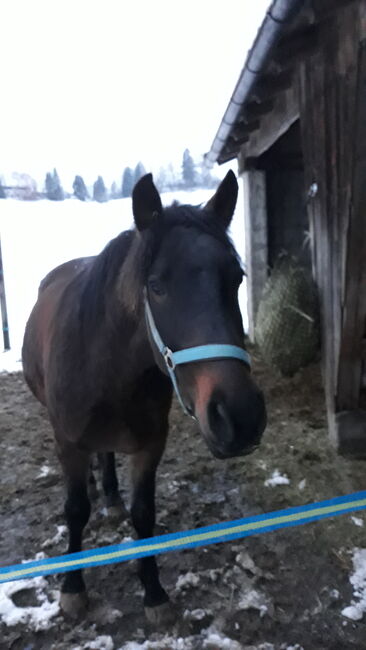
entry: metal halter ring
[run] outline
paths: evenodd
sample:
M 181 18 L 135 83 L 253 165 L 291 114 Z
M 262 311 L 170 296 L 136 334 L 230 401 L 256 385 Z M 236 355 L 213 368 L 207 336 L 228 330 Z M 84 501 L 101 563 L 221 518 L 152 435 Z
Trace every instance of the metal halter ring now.
M 165 360 L 166 365 L 170 370 L 174 370 L 176 365 L 173 358 L 173 352 L 167 347 L 166 347 L 163 352 L 164 362 Z

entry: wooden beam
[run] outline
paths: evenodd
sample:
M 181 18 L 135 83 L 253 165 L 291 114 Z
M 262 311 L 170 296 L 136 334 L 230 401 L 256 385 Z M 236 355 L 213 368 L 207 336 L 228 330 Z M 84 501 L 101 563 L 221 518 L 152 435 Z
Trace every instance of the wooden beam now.
M 366 361 L 366 338 L 363 338 L 361 344 L 361 357 L 363 361 Z
M 220 154 L 218 158 L 218 164 L 222 164 L 229 161 L 237 156 L 240 150 L 240 146 L 244 144 L 249 140 L 249 136 L 245 135 L 239 140 L 234 140 L 231 136 L 228 140 L 226 145 Z
M 237 157 L 238 152 L 238 148 L 234 150 L 227 151 L 226 149 L 222 151 L 220 155 L 217 160 L 218 164 L 223 164 L 232 160 Z
M 348 237 L 346 253 L 346 273 L 343 310 L 343 316 L 337 394 L 337 402 L 340 410 L 355 408 L 359 407 L 360 390 L 362 371 L 362 350 L 364 343 L 366 320 L 366 220 L 365 216 L 366 196 L 366 91 L 366 40 L 361 43 L 359 53 L 355 113 L 355 128 L 353 140 L 353 167 L 352 190 L 350 201 L 350 214 L 348 228 Z
M 266 195 L 266 176 L 264 171 L 248 171 L 243 174 L 244 192 L 244 205 L 245 239 L 246 251 L 245 264 L 247 275 L 247 286 L 249 333 L 250 340 L 254 341 L 255 336 L 254 327 L 259 303 L 268 274 L 267 216 Z
M 319 26 L 316 24 L 312 24 L 295 30 L 281 39 L 273 55 L 274 61 L 282 65 L 286 65 L 290 60 L 293 64 L 294 58 L 298 61 L 312 53 L 319 45 Z
M 266 100 L 291 87 L 293 76 L 293 70 L 288 70 L 275 74 L 267 74 L 261 76 L 252 93 L 252 98 L 258 101 Z
M 249 122 L 252 120 L 262 116 L 272 111 L 274 107 L 274 102 L 271 98 L 270 100 L 266 100 L 262 102 L 252 101 L 247 104 L 246 105 L 241 115 L 241 117 L 244 121 Z
M 239 171 L 242 172 L 251 167 L 246 162 L 247 158 L 251 160 L 258 157 L 265 151 L 271 147 L 278 138 L 286 132 L 289 128 L 299 117 L 299 104 L 297 91 L 293 86 L 286 91 L 278 95 L 274 104 L 274 108 L 272 112 L 265 115 L 261 118 L 260 129 L 250 134 L 247 142 L 241 148 L 239 159 Z
M 240 140 L 245 136 L 260 128 L 260 120 L 256 119 L 248 123 L 242 121 L 238 123 L 233 129 L 231 133 L 231 137 L 236 141 Z M 244 142 L 246 141 L 248 140 L 244 140 Z

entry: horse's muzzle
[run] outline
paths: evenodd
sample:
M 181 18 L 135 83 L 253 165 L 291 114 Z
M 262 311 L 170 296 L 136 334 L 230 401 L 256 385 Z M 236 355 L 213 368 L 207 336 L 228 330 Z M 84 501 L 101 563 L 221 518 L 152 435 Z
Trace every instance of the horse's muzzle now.
M 266 423 L 266 412 L 263 394 L 257 389 L 250 400 L 243 400 L 238 403 L 227 403 L 224 398 L 217 395 L 213 396 L 208 404 L 206 413 L 201 425 L 202 432 L 210 450 L 216 458 L 227 458 L 248 455 L 258 448 Z

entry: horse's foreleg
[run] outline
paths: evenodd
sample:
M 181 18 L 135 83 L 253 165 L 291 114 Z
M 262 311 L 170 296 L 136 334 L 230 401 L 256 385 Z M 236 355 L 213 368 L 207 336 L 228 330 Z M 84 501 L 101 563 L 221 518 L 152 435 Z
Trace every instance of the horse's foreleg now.
M 100 466 L 102 470 L 102 480 L 103 490 L 105 497 L 105 501 L 109 517 L 123 520 L 127 518 L 128 514 L 118 488 L 118 482 L 115 464 L 115 455 L 112 451 L 105 453 L 98 453 L 98 458 Z
M 133 456 L 132 465 L 132 473 L 133 491 L 131 512 L 132 522 L 140 539 L 150 537 L 154 534 L 155 516 L 155 482 L 156 470 L 162 455 L 165 446 L 166 434 L 152 444 Z M 175 619 L 169 601 L 169 597 L 161 585 L 156 560 L 154 556 L 139 559 L 139 576 L 145 590 L 144 603 L 147 618 L 154 624 L 169 623 Z
M 89 519 L 91 507 L 88 494 L 89 454 L 78 450 L 75 446 L 63 445 L 58 447 L 58 454 L 65 475 L 67 492 L 65 507 L 65 514 L 69 535 L 69 542 L 67 554 L 82 551 L 82 538 L 83 530 Z M 76 617 L 84 612 L 87 604 L 87 599 L 84 580 L 82 574 L 82 569 L 66 572 L 61 591 L 61 606 L 64 612 Z

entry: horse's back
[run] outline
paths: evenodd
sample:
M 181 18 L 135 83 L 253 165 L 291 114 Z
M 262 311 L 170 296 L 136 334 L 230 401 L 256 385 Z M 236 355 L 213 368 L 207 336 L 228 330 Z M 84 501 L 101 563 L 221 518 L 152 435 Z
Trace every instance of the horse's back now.
M 37 300 L 26 325 L 22 350 L 23 371 L 26 382 L 34 394 L 41 403 L 46 404 L 45 387 L 45 378 L 52 335 L 55 322 L 55 315 L 62 296 L 68 284 L 92 262 L 93 257 L 87 257 L 72 260 L 62 264 L 50 271 L 40 283 Z

